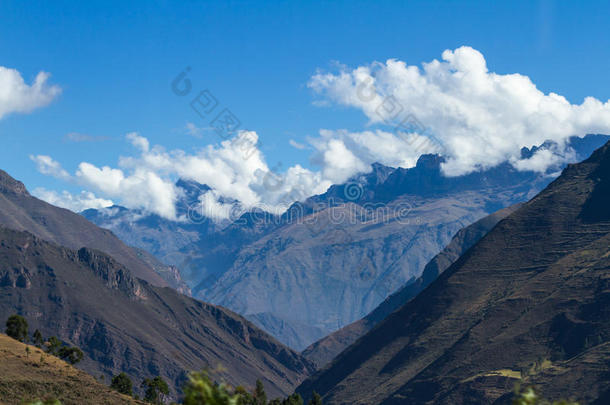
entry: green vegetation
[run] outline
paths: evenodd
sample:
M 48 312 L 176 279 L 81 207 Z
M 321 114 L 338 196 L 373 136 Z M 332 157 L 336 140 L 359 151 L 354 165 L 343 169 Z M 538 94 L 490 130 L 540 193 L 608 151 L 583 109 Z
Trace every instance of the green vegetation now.
M 56 336 L 51 336 L 45 344 L 47 347 L 47 352 L 59 358 L 67 361 L 73 365 L 79 362 L 83 359 L 84 355 L 82 351 L 78 347 L 74 347 L 64 346 L 62 342 Z
M 184 405 L 199 405 L 203 404 L 210 405 L 235 405 L 248 404 L 240 400 L 243 398 L 240 394 L 230 394 L 228 387 L 223 384 L 220 385 L 213 383 L 206 371 L 192 373 L 189 376 L 189 380 L 184 388 Z
M 10 316 L 6 322 L 6 329 L 5 333 L 12 338 L 21 342 L 26 342 L 28 335 L 28 324 L 26 320 L 21 316 L 15 314 Z
M 256 380 L 256 387 L 254 393 L 254 400 L 255 405 L 266 405 L 267 403 L 267 399 L 263 384 L 260 380 Z
M 120 393 L 127 395 L 133 395 L 133 384 L 130 378 L 126 374 L 122 372 L 112 378 L 110 387 L 114 389 Z
M 62 342 L 57 337 L 53 336 L 45 343 L 41 332 L 36 328 L 31 340 L 37 347 L 47 346 L 47 352 L 59 358 L 67 361 L 73 365 L 81 361 L 84 356 L 83 352 L 77 347 L 64 346 Z M 24 343 L 28 342 L 28 324 L 26 319 L 19 315 L 14 314 L 10 316 L 6 322 L 6 334 L 10 337 Z M 29 358 L 30 350 L 26 345 L 26 357 Z
M 169 394 L 169 387 L 167 383 L 159 376 L 152 379 L 146 379 L 142 382 L 142 386 L 146 388 L 145 395 L 144 399 L 148 402 L 155 404 L 163 404 L 163 396 Z
M 58 356 L 59 352 L 59 350 L 62 346 L 62 342 L 56 337 L 55 336 L 51 336 L 48 340 L 47 345 L 46 343 L 47 348 L 47 352 L 55 356 Z
M 76 347 L 61 347 L 58 352 L 58 357 L 67 361 L 73 365 L 79 362 L 83 359 L 84 355 L 80 349 Z
M 206 371 L 190 373 L 188 382 L 184 388 L 184 405 L 304 405 L 304 401 L 300 395 L 295 393 L 284 399 L 275 399 L 268 401 L 262 382 L 257 380 L 255 389 L 253 393 L 249 393 L 246 389 L 240 386 L 233 390 L 225 384 L 218 384 L 212 381 Z M 321 397 L 315 392 L 312 399 L 308 403 L 308 405 L 322 405 Z
M 561 400 L 552 402 L 542 398 L 533 387 L 529 387 L 519 392 L 519 388 L 517 388 L 516 396 L 511 403 L 514 405 L 578 405 L 578 403 L 569 401 Z
M 38 329 L 36 329 L 32 336 L 32 342 L 35 346 L 40 347 L 42 347 L 44 343 L 44 339 L 41 333 Z
M 303 401 L 302 397 L 298 394 L 292 394 L 287 398 L 283 400 L 277 399 L 272 400 L 269 405 L 303 405 Z
M 323 405 L 321 397 L 318 393 L 314 391 L 312 399 L 308 402 L 308 405 Z

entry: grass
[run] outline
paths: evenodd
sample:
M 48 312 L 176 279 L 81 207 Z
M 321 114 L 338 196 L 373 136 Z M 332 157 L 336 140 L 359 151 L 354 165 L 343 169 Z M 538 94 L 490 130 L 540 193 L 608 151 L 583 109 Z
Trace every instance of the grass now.
M 34 346 L 24 344 L 0 333 L 0 404 L 26 404 L 37 400 L 58 399 L 63 405 L 80 404 L 144 404 L 130 397 L 123 395 L 96 381 L 93 377 L 82 371 Z

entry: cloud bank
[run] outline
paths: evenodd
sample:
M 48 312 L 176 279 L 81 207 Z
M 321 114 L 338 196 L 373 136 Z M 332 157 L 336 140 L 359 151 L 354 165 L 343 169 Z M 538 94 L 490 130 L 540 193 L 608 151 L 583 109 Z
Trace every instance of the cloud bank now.
M 47 105 L 61 93 L 60 87 L 55 85 L 48 85 L 47 81 L 50 76 L 47 72 L 39 72 L 31 85 L 26 83 L 20 73 L 16 70 L 0 66 L 0 119 L 9 114 L 14 113 L 28 113 L 36 109 Z
M 127 134 L 126 138 L 134 147 L 134 154 L 120 157 L 116 167 L 95 165 L 82 161 L 73 175 L 66 172 L 59 163 L 44 155 L 32 157 L 40 172 L 81 185 L 86 191 L 76 196 L 65 194 L 45 194 L 49 201 L 81 208 L 88 203 L 98 207 L 114 201 L 129 208 L 143 209 L 169 219 L 179 220 L 175 203 L 180 199 L 182 190 L 174 184 L 178 178 L 205 184 L 213 190 L 203 192 L 199 200 L 202 215 L 216 219 L 235 218 L 236 204 L 240 210 L 256 208 L 280 214 L 292 203 L 323 192 L 332 184 L 342 183 L 358 173 L 371 171 L 371 163 L 378 162 L 388 166 L 410 168 L 423 153 L 441 153 L 447 158 L 443 168 L 445 175 L 454 176 L 489 168 L 508 161 L 517 169 L 546 173 L 551 168 L 576 157 L 566 145 L 566 140 L 573 135 L 583 136 L 589 133 L 610 133 L 610 103 L 588 97 L 579 105 L 572 104 L 558 94 L 540 92 L 528 77 L 518 74 L 500 75 L 489 71 L 483 55 L 469 46 L 443 52 L 442 59 L 423 64 L 421 68 L 393 59 L 351 69 L 342 66 L 337 73 L 318 73 L 311 78 L 309 86 L 323 98 L 314 102 L 325 107 L 334 103 L 360 109 L 377 128 L 358 132 L 323 129 L 318 136 L 307 138 L 307 145 L 292 141 L 291 146 L 310 154 L 313 170 L 295 164 L 287 168 L 269 166 L 257 145 L 259 136 L 255 131 L 240 131 L 235 137 L 190 153 L 180 149 L 166 150 L 162 145 L 151 145 L 148 139 L 136 133 Z M 547 139 L 555 142 L 551 148 L 541 149 L 527 159 L 521 159 L 521 148 L 544 144 Z M 186 129 L 194 136 L 200 136 L 204 130 L 188 123 Z
M 91 208 L 99 209 L 112 206 L 113 204 L 112 200 L 105 199 L 96 197 L 92 192 L 82 191 L 78 194 L 74 195 L 67 191 L 58 192 L 39 187 L 33 190 L 32 194 L 38 198 L 47 202 L 53 205 L 68 209 L 75 212 L 80 212 L 86 209 Z
M 188 153 L 180 149 L 168 150 L 159 145 L 150 145 L 148 139 L 136 133 L 130 133 L 124 138 L 134 146 L 135 153 L 131 156 L 121 156 L 117 167 L 99 166 L 82 161 L 72 176 L 57 161 L 46 155 L 30 156 L 41 173 L 74 183 L 109 199 L 100 201 L 94 196 L 73 196 L 64 191 L 61 195 L 40 191 L 39 197 L 66 207 L 82 207 L 89 201 L 95 208 L 112 199 L 129 208 L 139 208 L 177 221 L 176 204 L 183 191 L 175 185 L 176 179 L 192 180 L 208 186 L 213 190 L 202 193 L 198 212 L 207 217 L 219 220 L 233 218 L 244 210 L 255 208 L 279 214 L 285 211 L 292 203 L 326 191 L 330 185 L 344 182 L 357 173 L 370 172 L 372 163 L 379 162 L 389 166 L 412 167 L 420 154 L 435 150 L 413 149 L 419 135 L 386 132 L 381 130 L 357 132 L 322 130 L 319 137 L 308 139 L 312 152 L 311 161 L 320 169 L 314 171 L 298 165 L 287 167 L 269 167 L 257 145 L 259 136 L 253 131 L 242 131 L 235 137 L 215 145 L 209 145 L 194 153 Z
M 583 136 L 589 133 L 610 133 L 610 101 L 603 102 L 589 96 L 580 104 L 571 104 L 566 98 L 555 93 L 543 94 L 528 77 L 518 74 L 496 74 L 488 70 L 486 61 L 481 53 L 471 47 L 462 47 L 455 50 L 445 50 L 441 59 L 422 64 L 422 68 L 394 59 L 349 69 L 343 67 L 338 73 L 318 73 L 311 78 L 308 86 L 327 101 L 360 109 L 369 119 L 372 124 L 387 123 L 394 125 L 400 122 L 400 116 L 415 116 L 426 130 L 441 141 L 447 161 L 443 168 L 446 175 L 459 175 L 495 166 L 506 161 L 512 162 L 517 169 L 531 167 L 542 170 L 553 163 L 554 155 L 548 153 L 539 155 L 534 166 L 519 162 L 521 147 L 530 147 L 551 140 L 563 146 L 571 135 Z

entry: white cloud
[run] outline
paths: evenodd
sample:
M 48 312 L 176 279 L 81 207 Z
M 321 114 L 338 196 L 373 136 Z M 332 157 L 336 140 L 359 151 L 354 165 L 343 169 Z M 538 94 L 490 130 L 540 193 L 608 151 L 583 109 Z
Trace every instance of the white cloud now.
M 180 194 L 174 183 L 179 177 L 208 185 L 212 189 L 199 197 L 203 215 L 219 220 L 229 218 L 239 209 L 257 208 L 280 214 L 294 202 L 325 191 L 330 185 L 344 182 L 359 172 L 369 172 L 373 162 L 395 167 L 413 167 L 421 154 L 442 152 L 448 160 L 442 167 L 447 175 L 457 175 L 494 166 L 507 161 L 519 170 L 547 171 L 563 162 L 575 160 L 574 152 L 564 145 L 570 135 L 610 132 L 610 105 L 588 97 L 581 105 L 570 104 L 566 99 L 553 93 L 543 95 L 527 77 L 518 74 L 502 75 L 488 72 L 483 55 L 471 48 L 463 47 L 453 51 L 444 51 L 441 61 L 435 60 L 419 68 L 394 59 L 350 70 L 341 66 L 338 74 L 316 74 L 308 85 L 329 100 L 361 109 L 373 124 L 400 125 L 390 131 L 380 129 L 357 132 L 342 130 L 321 130 L 319 136 L 308 138 L 308 146 L 291 140 L 290 144 L 298 149 L 310 149 L 315 171 L 296 165 L 285 168 L 270 168 L 258 146 L 258 133 L 251 131 L 240 131 L 235 137 L 190 153 L 180 149 L 168 150 L 135 133 L 125 136 L 137 150 L 132 156 L 120 156 L 117 167 L 97 166 L 87 162 L 81 162 L 74 176 L 67 174 L 58 163 L 47 156 L 33 158 L 43 173 L 74 181 L 90 190 L 129 208 L 137 208 L 176 220 L 175 204 Z M 547 140 L 555 141 L 558 145 L 537 152 L 528 159 L 521 159 L 521 148 L 542 144 Z M 200 129 L 193 125 L 186 127 L 195 134 Z
M 311 160 L 321 167 L 322 177 L 335 184 L 344 182 L 357 173 L 371 171 L 370 165 L 376 162 L 393 167 L 413 167 L 421 154 L 438 152 L 438 147 L 421 135 L 413 133 L 404 133 L 400 131 L 393 133 L 379 130 L 359 132 L 320 130 L 320 137 L 309 139 L 315 150 Z
M 554 168 L 565 162 L 573 162 L 577 160 L 576 152 L 569 147 L 564 150 L 559 150 L 558 146 L 552 145 L 550 148 L 537 150 L 530 158 L 525 159 L 515 160 L 511 162 L 517 170 L 525 171 L 546 172 L 548 168 Z
M 43 174 L 48 175 L 61 179 L 66 180 L 70 179 L 70 175 L 67 171 L 62 168 L 61 164 L 53 159 L 47 155 L 29 155 L 31 160 L 36 163 L 38 171 Z
M 111 198 L 116 198 L 129 208 L 141 208 L 158 214 L 166 218 L 175 219 L 175 204 L 177 192 L 172 181 L 163 178 L 153 171 L 143 167 L 134 170 L 126 175 L 122 170 L 106 166 L 99 168 L 87 162 L 81 162 L 78 167 L 76 178 L 79 183 L 89 188 L 94 189 Z
M 494 166 L 508 160 L 521 170 L 532 168 L 545 171 L 545 164 L 554 161 L 543 153 L 534 161 L 519 163 L 521 148 L 541 144 L 547 140 L 556 141 L 562 148 L 567 138 L 574 135 L 583 136 L 589 133 L 610 133 L 610 100 L 604 103 L 592 97 L 586 98 L 582 104 L 572 104 L 556 93 L 543 94 L 526 75 L 514 74 L 503 75 L 489 72 L 483 54 L 469 47 L 462 47 L 452 51 L 443 51 L 442 59 L 423 64 L 420 68 L 392 58 L 384 63 L 377 62 L 350 70 L 343 68 L 337 73 L 318 73 L 311 78 L 309 85 L 315 92 L 336 103 L 361 109 L 372 123 L 389 123 L 394 126 L 404 117 L 416 117 L 428 134 L 432 134 L 442 142 L 447 161 L 442 168 L 447 175 L 458 175 Z
M 307 149 L 307 145 L 300 143 L 292 139 L 290 139 L 289 142 L 290 145 L 296 149 L 300 150 L 304 150 Z
M 204 135 L 206 131 L 208 131 L 212 129 L 211 127 L 199 127 L 195 125 L 195 124 L 191 122 L 187 122 L 186 126 L 185 124 L 185 129 L 188 135 L 192 136 L 196 138 L 203 138 Z
M 82 191 L 78 195 L 73 195 L 65 190 L 60 193 L 52 190 L 48 190 L 44 188 L 35 188 L 32 193 L 35 196 L 53 205 L 68 209 L 77 212 L 81 212 L 86 209 L 91 208 L 99 209 L 114 205 L 111 200 L 96 197 L 92 192 Z
M 75 176 L 78 183 L 94 190 L 131 208 L 141 208 L 171 219 L 177 219 L 174 207 L 180 192 L 174 185 L 176 179 L 181 178 L 208 185 L 213 190 L 200 196 L 199 214 L 216 219 L 225 219 L 235 215 L 244 209 L 258 208 L 269 212 L 282 213 L 294 202 L 325 191 L 331 184 L 344 182 L 357 173 L 370 171 L 372 162 L 379 162 L 391 166 L 412 167 L 419 155 L 434 149 L 413 148 L 421 136 L 413 134 L 391 133 L 378 130 L 358 133 L 322 130 L 319 137 L 308 139 L 313 151 L 312 160 L 321 170 L 315 171 L 296 165 L 283 169 L 269 167 L 257 146 L 258 136 L 254 131 L 241 131 L 235 138 L 223 141 L 218 145 L 209 145 L 192 154 L 179 149 L 169 151 L 158 145 L 151 146 L 147 139 L 134 133 L 128 134 L 127 138 L 138 150 L 137 155 L 120 157 L 117 168 L 107 166 L 99 167 L 87 162 L 81 162 Z
M 144 153 L 148 152 L 150 147 L 148 139 L 139 135 L 138 133 L 134 132 L 126 134 L 126 138 L 132 143 L 132 145 L 139 149 Z
M 280 214 L 293 202 L 324 191 L 332 184 L 320 174 L 296 165 L 280 173 L 276 173 L 268 167 L 257 145 L 258 135 L 251 131 L 241 131 L 235 138 L 224 141 L 217 145 L 209 145 L 192 154 L 179 149 L 168 151 L 159 145 L 151 146 L 147 139 L 135 133 L 126 134 L 126 138 L 138 151 L 137 155 L 120 157 L 118 167 L 103 166 L 99 167 L 88 162 L 81 162 L 74 176 L 70 176 L 57 162 L 47 156 L 32 157 L 42 173 L 72 181 L 114 200 L 129 208 L 137 208 L 152 212 L 169 219 L 177 219 L 175 204 L 181 193 L 174 184 L 177 178 L 196 181 L 211 187 L 213 191 L 200 196 L 202 213 L 216 219 L 227 219 L 237 210 L 250 209 L 255 207 Z M 56 195 L 45 193 L 45 199 L 64 202 Z
M 6 115 L 12 113 L 28 113 L 37 108 L 48 105 L 51 101 L 61 93 L 60 87 L 56 85 L 48 85 L 47 81 L 50 75 L 45 72 L 39 72 L 31 85 L 26 84 L 20 73 L 16 70 L 0 66 L 0 120 Z

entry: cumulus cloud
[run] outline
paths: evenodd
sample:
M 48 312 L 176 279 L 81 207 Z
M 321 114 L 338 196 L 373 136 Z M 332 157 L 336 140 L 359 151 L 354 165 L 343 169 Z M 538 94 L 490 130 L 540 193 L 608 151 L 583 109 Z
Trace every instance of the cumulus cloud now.
M 580 104 L 572 104 L 564 97 L 555 93 L 543 94 L 528 77 L 520 74 L 497 74 L 489 71 L 485 59 L 481 53 L 470 47 L 461 48 L 443 51 L 441 60 L 434 60 L 419 67 L 394 59 L 350 69 L 343 67 L 336 73 L 318 73 L 311 78 L 308 86 L 327 100 L 362 110 L 372 124 L 385 124 L 399 127 L 405 117 L 415 117 L 428 134 L 434 136 L 441 141 L 447 161 L 442 168 L 446 175 L 459 175 L 493 166 L 509 160 L 520 170 L 538 169 L 543 172 L 556 158 L 551 159 L 547 151 L 526 162 L 520 162 L 520 148 L 541 144 L 547 140 L 556 141 L 562 148 L 571 135 L 583 136 L 589 133 L 610 133 L 610 101 L 602 102 L 589 96 Z
M 575 162 L 577 158 L 576 152 L 571 148 L 560 148 L 557 144 L 553 144 L 538 150 L 530 157 L 525 159 L 513 160 L 511 162 L 516 169 L 523 171 L 545 172 L 550 168 L 555 168 L 565 162 Z
M 234 217 L 244 210 L 256 208 L 275 213 L 283 213 L 292 203 L 326 191 L 331 184 L 344 182 L 357 173 L 371 171 L 371 163 L 378 162 L 390 166 L 412 167 L 420 154 L 434 151 L 433 145 L 422 141 L 425 137 L 414 134 L 385 132 L 380 130 L 360 132 L 322 130 L 319 137 L 309 138 L 309 148 L 313 150 L 312 161 L 318 170 L 312 170 L 296 165 L 285 168 L 268 166 L 262 153 L 258 147 L 258 133 L 251 131 L 241 131 L 233 138 L 214 145 L 209 145 L 191 154 L 179 149 L 169 151 L 159 145 L 151 146 L 149 140 L 136 133 L 127 134 L 126 139 L 136 148 L 137 154 L 119 157 L 118 167 L 103 166 L 99 167 L 87 162 L 80 163 L 72 179 L 79 184 L 113 199 L 130 208 L 140 208 L 170 219 L 177 219 L 175 207 L 182 191 L 174 185 L 177 178 L 194 181 L 209 186 L 212 190 L 201 195 L 194 215 L 204 216 L 220 220 Z M 40 171 L 44 173 L 66 178 L 70 177 L 57 162 L 48 157 L 38 157 Z
M 216 219 L 225 219 L 242 210 L 256 208 L 271 212 L 281 213 L 295 201 L 304 199 L 314 193 L 324 192 L 332 183 L 319 172 L 315 172 L 297 165 L 281 170 L 269 167 L 257 146 L 258 136 L 254 131 L 240 131 L 236 136 L 217 145 L 209 145 L 191 154 L 179 149 L 169 151 L 159 145 L 151 146 L 149 140 L 136 133 L 127 134 L 126 139 L 136 148 L 137 154 L 119 157 L 118 167 L 103 166 L 99 167 L 89 162 L 81 162 L 73 176 L 66 172 L 59 163 L 46 155 L 32 156 L 42 173 L 71 181 L 116 201 L 129 208 L 136 208 L 155 213 L 165 218 L 178 220 L 175 207 L 182 190 L 174 184 L 178 178 L 195 181 L 209 186 L 213 191 L 200 195 L 200 209 L 203 215 Z M 60 201 L 57 195 L 41 192 L 41 196 L 51 202 Z
M 132 143 L 132 145 L 139 149 L 144 153 L 148 152 L 148 151 L 150 147 L 149 142 L 146 138 L 141 136 L 135 132 L 134 132 L 126 134 L 126 138 Z
M 81 212 L 86 209 L 90 208 L 94 208 L 98 209 L 108 207 L 113 205 L 113 202 L 110 200 L 96 197 L 92 192 L 86 191 L 82 191 L 78 194 L 74 195 L 65 190 L 60 193 L 52 190 L 48 190 L 44 188 L 35 188 L 32 193 L 35 196 L 53 205 L 71 210 L 75 212 Z
M 89 188 L 96 190 L 109 197 L 118 199 L 126 206 L 132 208 L 139 208 L 156 213 L 166 218 L 175 219 L 175 204 L 177 192 L 173 183 L 151 170 L 144 167 L 136 169 L 126 175 L 123 170 L 106 166 L 99 168 L 87 162 L 81 162 L 78 167 L 76 178 L 79 183 Z
M 49 85 L 47 82 L 50 75 L 45 72 L 39 72 L 31 85 L 26 83 L 20 73 L 16 70 L 0 66 L 0 119 L 11 113 L 28 113 L 37 108 L 42 107 L 47 105 L 62 92 L 60 87 L 55 85 Z
M 343 183 L 355 174 L 371 171 L 371 164 L 377 162 L 388 166 L 409 168 L 415 165 L 419 156 L 426 153 L 439 153 L 439 147 L 424 136 L 414 133 L 406 133 L 401 131 L 389 132 L 378 130 L 374 131 L 352 132 L 344 130 L 333 131 L 329 130 L 320 130 L 320 137 L 308 139 L 315 150 L 311 160 L 321 168 L 321 177 L 333 183 Z
M 39 172 L 43 174 L 52 176 L 59 179 L 67 180 L 71 178 L 70 174 L 62 168 L 61 164 L 53 159 L 47 155 L 30 155 L 31 160 L 36 163 L 37 168 Z

